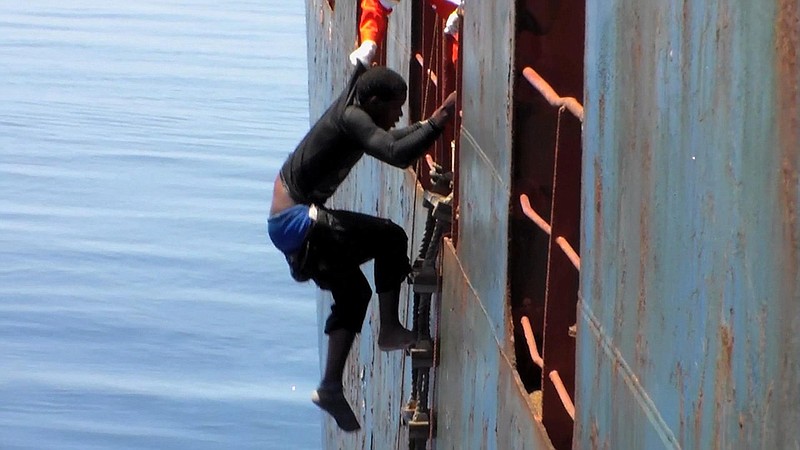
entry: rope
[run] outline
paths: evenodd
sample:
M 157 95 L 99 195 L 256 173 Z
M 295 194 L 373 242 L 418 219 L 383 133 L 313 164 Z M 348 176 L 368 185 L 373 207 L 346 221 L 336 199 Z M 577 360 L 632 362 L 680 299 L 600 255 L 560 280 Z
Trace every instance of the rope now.
M 429 99 L 430 88 L 432 81 L 427 71 L 432 73 L 432 69 L 434 57 L 437 52 L 438 47 L 436 39 L 435 39 L 438 32 L 439 24 L 440 20 L 436 20 L 432 32 L 431 40 L 432 44 L 432 50 L 429 57 L 427 67 L 422 67 L 423 77 L 425 80 L 425 88 L 423 100 L 423 106 L 422 115 L 427 116 L 428 97 Z M 426 43 L 423 41 L 423 50 Z
M 556 137 L 555 142 L 555 150 L 556 154 L 558 152 L 560 136 L 561 118 L 563 113 L 566 108 L 567 107 L 562 105 L 558 110 L 557 121 Z

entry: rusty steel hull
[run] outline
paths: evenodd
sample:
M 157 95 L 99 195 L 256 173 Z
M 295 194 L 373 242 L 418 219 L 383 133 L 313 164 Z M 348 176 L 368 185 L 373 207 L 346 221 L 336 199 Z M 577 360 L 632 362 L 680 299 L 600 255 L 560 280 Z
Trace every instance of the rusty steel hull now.
M 581 269 L 576 348 L 574 449 L 738 448 L 800 448 L 796 426 L 800 421 L 800 230 L 797 215 L 800 188 L 799 3 L 795 0 L 684 2 L 587 1 L 580 243 Z M 437 299 L 439 350 L 434 385 L 435 436 L 429 449 L 547 449 L 553 447 L 516 373 L 511 313 L 508 299 L 512 197 L 515 1 L 469 2 L 463 25 L 462 123 L 458 169 L 459 222 L 457 246 L 446 240 L 442 260 L 443 288 Z M 346 369 L 347 395 L 361 419 L 363 431 L 345 435 L 326 419 L 323 440 L 326 449 L 408 449 L 408 433 L 399 416 L 410 390 L 410 363 L 400 354 L 377 351 L 378 310 L 373 306 Z M 357 3 L 347 1 L 307 0 L 310 119 L 318 118 L 347 80 L 347 55 L 357 40 Z M 408 230 L 414 255 L 419 247 L 425 218 L 417 179 L 411 171 L 399 171 L 365 157 L 333 198 L 331 205 L 390 218 Z M 386 64 L 405 75 L 411 70 L 411 2 L 401 2 L 392 15 L 386 49 Z M 320 292 L 319 320 L 324 322 L 331 299 Z M 407 303 L 401 313 L 410 323 Z M 372 264 L 363 267 L 371 279 Z
M 800 449 L 797 425 L 800 421 L 800 243 L 798 168 L 800 164 L 800 63 L 800 4 L 796 0 L 684 2 L 587 1 L 586 82 L 586 125 L 584 137 L 581 301 L 579 311 L 576 438 L 574 448 Z

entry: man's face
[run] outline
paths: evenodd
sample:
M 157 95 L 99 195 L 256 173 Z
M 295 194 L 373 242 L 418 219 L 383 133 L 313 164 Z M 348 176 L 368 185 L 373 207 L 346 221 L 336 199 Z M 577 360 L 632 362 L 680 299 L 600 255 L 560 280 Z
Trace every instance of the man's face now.
M 385 130 L 391 129 L 402 116 L 402 107 L 406 100 L 406 93 L 402 92 L 393 99 L 386 101 L 374 99 L 367 111 L 373 119 L 376 125 Z

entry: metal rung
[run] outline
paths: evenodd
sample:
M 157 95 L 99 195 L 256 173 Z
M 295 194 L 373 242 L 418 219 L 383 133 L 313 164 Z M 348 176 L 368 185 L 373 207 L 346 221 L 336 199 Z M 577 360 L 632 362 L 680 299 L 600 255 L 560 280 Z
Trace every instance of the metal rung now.
M 568 335 L 573 338 L 577 337 L 577 324 L 574 324 L 568 328 Z
M 419 282 L 413 284 L 414 289 L 413 290 L 415 294 L 434 294 L 439 292 L 439 286 L 437 282 L 423 283 Z
M 433 215 L 435 219 L 449 223 L 453 222 L 452 221 L 452 206 L 449 201 L 441 201 L 436 204 L 433 211 Z
M 429 369 L 433 367 L 433 357 L 432 342 L 427 339 L 419 341 L 415 347 L 411 349 L 412 369 Z
M 409 439 L 427 439 L 430 434 L 430 420 L 427 413 L 420 412 L 416 412 L 412 420 L 408 422 L 409 430 Z
M 577 118 L 582 122 L 584 118 L 584 108 L 574 97 L 560 97 L 553 89 L 536 71 L 529 67 L 523 68 L 523 75 L 534 88 L 537 89 L 550 104 L 555 107 L 566 108 Z
M 423 206 L 429 209 L 434 208 L 441 202 L 445 201 L 446 197 L 436 193 L 426 190 L 423 194 Z
M 580 271 L 580 257 L 577 253 L 569 243 L 564 237 L 560 236 L 556 238 L 556 243 L 562 250 L 576 269 Z
M 529 199 L 527 195 L 521 193 L 520 198 L 520 203 L 524 214 L 530 219 L 542 230 L 549 236 L 552 230 L 550 224 L 545 220 L 531 207 Z
M 415 58 L 421 67 L 422 69 L 426 70 L 428 76 L 432 83 L 436 86 L 438 85 L 438 78 L 436 74 L 436 73 L 429 69 L 425 69 L 425 66 L 423 57 L 421 54 L 417 53 L 415 56 Z
M 522 315 L 521 319 L 521 323 L 531 358 L 534 363 L 541 368 L 544 368 L 544 362 L 538 351 L 537 344 L 528 317 Z
M 415 267 L 412 273 L 413 293 L 429 294 L 438 292 L 439 286 L 439 277 L 435 267 L 429 266 Z
M 403 424 L 408 424 L 412 420 L 416 410 L 417 406 L 417 401 L 414 399 L 410 399 L 408 403 L 402 408 L 401 413 L 401 417 Z
M 571 399 L 566 389 L 560 376 L 556 370 L 550 371 L 549 377 L 552 382 L 563 405 L 566 411 L 570 417 L 574 420 L 575 414 L 575 409 L 574 404 Z

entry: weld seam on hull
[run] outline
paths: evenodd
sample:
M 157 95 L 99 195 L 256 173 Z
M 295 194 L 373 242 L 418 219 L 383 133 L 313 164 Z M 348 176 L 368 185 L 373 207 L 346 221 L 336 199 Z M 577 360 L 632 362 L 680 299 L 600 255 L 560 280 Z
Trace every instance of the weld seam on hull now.
M 621 354 L 613 345 L 608 338 L 601 325 L 583 300 L 579 300 L 578 308 L 587 325 L 601 345 L 606 356 L 613 360 L 621 369 L 622 378 L 628 386 L 637 402 L 643 409 L 664 444 L 668 448 L 677 449 L 681 448 L 671 429 L 664 420 L 654 403 L 642 386 L 634 373 Z
M 510 190 L 507 180 L 504 180 L 493 163 L 485 153 L 473 136 L 470 133 L 467 128 L 462 126 L 460 133 L 461 137 L 466 138 L 470 143 L 472 148 L 474 148 L 478 154 L 487 164 L 491 170 L 491 172 L 500 185 L 505 187 L 507 191 Z
M 498 349 L 499 358 L 498 363 L 507 367 L 508 373 L 516 373 L 515 364 L 504 349 L 503 345 L 498 338 L 497 328 L 495 327 L 490 319 L 488 312 L 484 306 L 478 293 L 469 280 L 455 248 L 449 239 L 444 239 L 444 246 L 449 256 L 444 257 L 451 258 L 455 266 L 450 266 L 452 271 L 458 272 L 458 280 L 452 280 L 448 278 L 444 279 L 445 284 L 442 295 L 447 295 L 455 290 L 462 289 L 447 285 L 451 283 L 461 283 L 471 292 L 471 296 L 475 298 L 491 330 Z M 554 450 L 550 441 L 548 434 L 541 421 L 536 420 L 534 409 L 530 401 L 525 394 L 524 386 L 518 376 L 511 375 L 511 382 L 515 385 L 524 404 L 526 405 L 530 420 L 539 438 L 543 439 L 546 443 L 544 447 L 538 447 L 550 450 Z M 499 402 L 495 402 L 495 406 L 499 412 L 502 406 Z M 495 429 L 495 435 L 498 436 L 499 430 Z
M 481 297 L 475 288 L 474 288 L 466 274 L 465 270 L 455 250 L 451 245 L 450 241 L 446 241 L 448 246 L 453 255 L 453 259 L 457 262 L 459 272 L 461 273 L 461 281 L 469 288 L 473 295 L 477 300 L 483 314 L 492 330 L 493 337 L 499 349 L 500 354 L 508 361 L 510 362 L 510 360 L 503 350 L 504 347 L 498 338 L 498 331 L 491 319 L 487 310 L 483 304 Z

